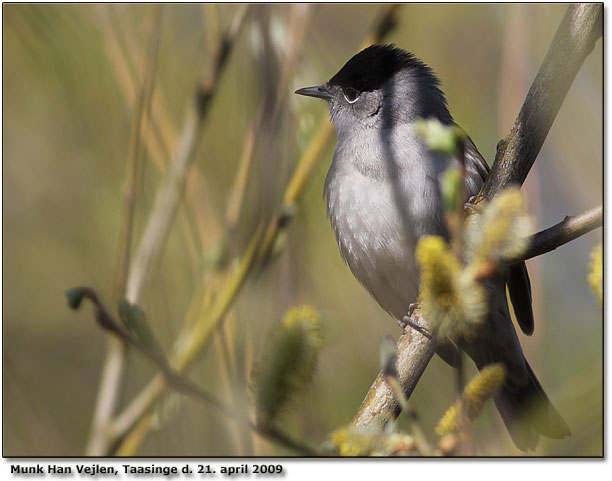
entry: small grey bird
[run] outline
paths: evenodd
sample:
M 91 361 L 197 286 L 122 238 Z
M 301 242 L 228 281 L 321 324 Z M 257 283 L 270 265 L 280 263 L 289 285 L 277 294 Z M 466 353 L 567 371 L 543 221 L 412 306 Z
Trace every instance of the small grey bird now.
M 324 85 L 296 90 L 297 94 L 320 98 L 326 100 L 338 139 L 332 163 L 325 182 L 327 209 L 342 257 L 356 277 L 383 309 L 400 321 L 418 297 L 419 273 L 414 254 L 417 241 L 424 235 L 449 236 L 444 222 L 439 176 L 454 159 L 432 153 L 415 132 L 415 120 L 433 118 L 448 126 L 454 124 L 438 79 L 431 69 L 410 53 L 391 45 L 373 45 L 355 55 Z M 525 358 L 511 320 L 505 291 L 506 285 L 521 329 L 528 335 L 534 330 L 530 284 L 525 264 L 520 263 L 486 282 L 485 287 L 489 295 L 489 314 L 476 340 L 458 339 L 459 344 L 480 369 L 489 364 L 501 362 L 506 366 L 506 381 L 495 397 L 495 403 L 516 446 L 523 450 L 534 449 L 540 434 L 553 438 L 562 438 L 570 434 L 568 427 L 552 405 Z M 465 151 L 466 174 L 465 187 L 467 197 L 477 194 L 488 175 L 489 167 L 469 137 Z M 449 364 L 457 366 L 458 354 L 453 344 L 442 340 L 437 353 Z

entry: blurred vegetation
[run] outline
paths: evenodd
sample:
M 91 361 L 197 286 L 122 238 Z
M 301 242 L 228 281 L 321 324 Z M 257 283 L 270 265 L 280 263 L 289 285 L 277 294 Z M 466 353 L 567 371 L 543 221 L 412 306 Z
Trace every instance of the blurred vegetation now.
M 151 31 L 160 35 L 149 109 L 157 123 L 146 129 L 136 183 L 132 252 L 136 249 L 183 123 L 184 113 L 204 72 L 212 71 L 211 51 L 240 6 L 164 5 L 156 28 L 153 7 L 145 5 L 4 5 L 3 10 L 3 442 L 5 456 L 75 456 L 85 452 L 105 353 L 106 334 L 93 323 L 90 309 L 72 313 L 61 293 L 72 285 L 92 285 L 108 306 L 117 307 L 116 282 L 127 167 L 142 76 L 151 47 Z M 312 5 L 301 22 L 293 5 L 255 6 L 230 55 L 211 104 L 186 181 L 186 193 L 163 252 L 139 303 L 166 353 L 182 327 L 217 289 L 219 267 L 232 267 L 262 221 L 277 209 L 296 163 L 326 112 L 322 103 L 291 95 L 294 89 L 327 81 L 357 49 L 382 6 L 379 5 Z M 323 182 L 335 144 L 329 142 L 302 194 L 277 256 L 249 279 L 214 339 L 190 370 L 190 376 L 218 396 L 250 410 L 249 373 L 268 331 L 289 308 L 302 304 L 315 306 L 328 333 L 310 389 L 297 400 L 298 409 L 283 418 L 284 427 L 296 438 L 318 443 L 352 418 L 379 369 L 378 342 L 387 332 L 397 336 L 400 330 L 357 283 L 340 259 L 322 198 Z M 566 8 L 554 4 L 404 5 L 399 11 L 399 24 L 387 40 L 414 52 L 438 73 L 456 121 L 466 130 L 487 159 L 492 160 L 497 142 L 509 129 Z M 585 279 L 589 272 L 589 253 L 602 236 L 600 229 L 528 264 L 534 291 L 536 330 L 532 338 L 520 337 L 525 353 L 549 396 L 571 428 L 572 436 L 561 441 L 541 440 L 536 455 L 601 455 L 603 433 L 602 312 Z M 603 141 L 602 42 L 598 42 L 576 79 L 524 187 L 528 211 L 539 230 L 602 202 Z M 137 452 L 141 455 L 262 455 L 291 454 L 219 415 L 215 408 L 188 399 L 169 397 L 156 411 L 165 413 Z M 435 357 L 410 400 L 427 435 L 434 439 L 434 427 L 454 398 L 453 370 Z M 476 453 L 484 455 L 518 455 L 492 406 L 487 405 L 474 426 Z M 156 373 L 142 357 L 129 351 L 118 409 L 122 410 Z M 253 153 L 238 214 L 227 206 L 250 139 L 254 138 Z

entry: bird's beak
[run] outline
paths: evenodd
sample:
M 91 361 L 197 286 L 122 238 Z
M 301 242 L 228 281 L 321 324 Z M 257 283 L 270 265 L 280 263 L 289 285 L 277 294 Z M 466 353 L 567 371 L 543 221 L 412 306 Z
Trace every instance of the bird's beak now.
M 326 100 L 330 100 L 332 97 L 329 87 L 325 84 L 319 86 L 303 88 L 296 90 L 295 94 L 314 97 L 319 98 Z

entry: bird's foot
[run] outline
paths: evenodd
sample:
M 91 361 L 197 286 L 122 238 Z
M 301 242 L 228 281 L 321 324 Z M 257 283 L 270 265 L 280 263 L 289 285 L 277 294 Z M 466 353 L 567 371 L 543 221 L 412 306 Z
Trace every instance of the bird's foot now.
M 408 326 L 422 334 L 429 339 L 433 338 L 432 334 L 427 328 L 423 327 L 413 320 L 412 318 L 416 310 L 420 309 L 420 303 L 411 303 L 408 308 L 408 315 L 403 317 L 401 320 L 398 320 L 398 324 L 405 332 Z
M 420 304 L 418 303 L 419 302 L 409 303 L 407 315 L 408 317 L 412 317 L 415 311 L 421 308 Z
M 408 327 L 410 327 L 423 335 L 430 340 L 433 339 L 432 333 L 428 329 L 421 326 L 415 322 L 412 318 L 408 316 L 404 316 L 402 320 L 398 320 L 398 323 L 405 333 Z
M 408 307 L 408 311 L 406 317 L 405 315 L 403 319 L 398 319 L 397 322 L 399 326 L 403 330 L 405 330 L 410 324 L 412 322 L 410 318 L 411 318 L 416 310 L 420 309 L 420 304 L 417 302 L 414 303 L 410 303 Z

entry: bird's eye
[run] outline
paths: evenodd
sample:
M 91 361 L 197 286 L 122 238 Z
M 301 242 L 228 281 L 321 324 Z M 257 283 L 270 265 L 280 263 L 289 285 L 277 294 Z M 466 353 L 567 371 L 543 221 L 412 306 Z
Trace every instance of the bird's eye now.
M 346 88 L 348 89 L 343 90 L 344 98 L 345 96 L 346 101 L 352 104 L 352 103 L 356 102 L 360 95 L 360 92 L 356 90 L 351 88 Z

